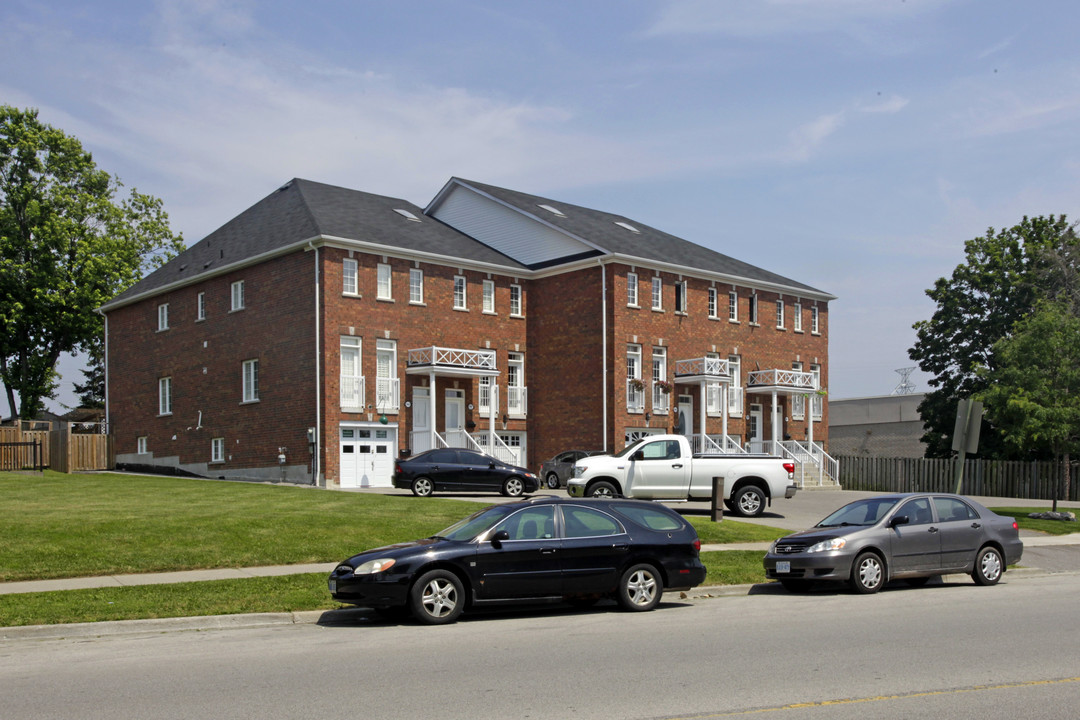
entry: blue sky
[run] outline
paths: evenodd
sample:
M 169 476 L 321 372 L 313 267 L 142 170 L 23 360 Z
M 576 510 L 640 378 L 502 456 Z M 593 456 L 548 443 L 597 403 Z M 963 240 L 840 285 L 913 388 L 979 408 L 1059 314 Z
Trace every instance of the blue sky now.
M 1080 180 L 1080 57 L 1075 48 L 1080 6 L 1063 0 L 1028 3 L 1000 0 L 642 0 L 381 2 L 329 0 L 310 3 L 259 1 L 63 2 L 7 0 L 0 10 L 0 103 L 39 108 L 43 120 L 81 138 L 102 168 L 164 201 L 175 229 L 192 243 L 295 176 L 425 203 L 454 175 L 619 213 L 839 296 L 830 306 L 830 397 L 889 394 L 898 382 L 914 337 L 911 326 L 934 310 L 923 291 L 961 262 L 964 241 L 1031 215 L 1074 213 Z M 78 362 L 63 362 L 60 402 L 73 402 L 69 382 L 81 380 Z M 925 375 L 914 374 L 918 391 L 927 389 Z

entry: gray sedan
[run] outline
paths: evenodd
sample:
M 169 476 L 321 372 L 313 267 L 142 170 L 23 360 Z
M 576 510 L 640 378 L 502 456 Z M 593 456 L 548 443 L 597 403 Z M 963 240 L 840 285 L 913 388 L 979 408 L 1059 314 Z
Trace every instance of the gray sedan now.
M 800 590 L 815 581 L 846 581 L 859 593 L 875 593 L 892 579 L 903 579 L 911 586 L 922 586 L 930 577 L 951 573 L 967 573 L 980 585 L 992 585 L 998 582 L 1008 565 L 1018 562 L 1023 550 L 1016 523 L 1012 518 L 1000 516 L 968 498 L 956 495 L 935 493 L 909 493 L 878 496 L 853 502 L 837 510 L 812 528 L 776 540 L 763 561 L 767 577 L 779 580 L 788 590 Z

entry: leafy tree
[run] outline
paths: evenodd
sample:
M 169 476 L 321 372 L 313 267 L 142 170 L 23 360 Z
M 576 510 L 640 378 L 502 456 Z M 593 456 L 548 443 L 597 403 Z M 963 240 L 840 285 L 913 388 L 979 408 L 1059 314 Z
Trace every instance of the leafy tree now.
M 994 344 L 1009 335 L 1015 323 L 1029 315 L 1039 299 L 1048 296 L 1046 284 L 1051 276 L 1052 251 L 1075 252 L 1077 239 L 1072 225 L 1062 216 L 1025 218 L 1016 226 L 998 231 L 990 227 L 984 236 L 965 242 L 965 262 L 955 268 L 950 278 L 939 278 L 927 294 L 938 305 L 931 319 L 914 324 L 918 339 L 908 354 L 922 370 L 933 376 L 928 382 L 931 387 L 919 409 L 927 431 L 923 437 L 929 457 L 950 457 L 957 401 L 987 390 L 988 380 L 977 372 L 980 367 L 992 373 L 997 367 Z M 987 457 L 1031 456 L 1014 445 L 1007 444 L 996 430 L 984 422 L 980 440 L 980 455 Z
M 6 387 L 11 414 L 30 419 L 42 408 L 44 398 L 53 396 L 56 385 L 56 362 L 62 353 L 91 348 L 102 337 L 102 320 L 94 310 L 113 296 L 134 284 L 143 274 L 183 249 L 182 237 L 172 235 L 160 200 L 133 190 L 125 198 L 117 199 L 122 183 L 99 168 L 77 139 L 39 120 L 37 110 L 0 106 L 0 378 Z M 15 392 L 20 396 L 21 408 L 16 407 Z
M 1080 319 L 1070 306 L 1062 302 L 1041 302 L 1033 314 L 1015 325 L 1011 336 L 999 340 L 994 346 L 995 370 L 985 368 L 979 373 L 989 385 L 980 395 L 987 415 L 1006 443 L 1022 451 L 1034 447 L 1048 451 L 1065 464 L 1063 499 L 1068 497 L 1070 481 L 1070 456 L 1080 448 Z M 1054 497 L 1055 511 L 1058 497 Z

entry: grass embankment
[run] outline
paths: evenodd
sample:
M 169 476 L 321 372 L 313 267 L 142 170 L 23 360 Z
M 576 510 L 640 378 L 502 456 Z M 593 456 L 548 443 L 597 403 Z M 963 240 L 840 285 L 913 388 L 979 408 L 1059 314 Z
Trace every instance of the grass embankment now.
M 365 548 L 431 535 L 481 507 L 475 502 L 449 499 L 325 492 L 309 488 L 172 478 L 113 475 L 64 475 L 48 472 L 39 477 L 0 472 L 0 581 L 6 581 L 338 561 Z M 202 615 L 330 609 L 340 606 L 328 596 L 323 573 L 291 576 L 20 594 L 0 595 L 0 626 Z M 702 553 L 710 574 L 706 584 L 737 584 L 763 581 L 760 552 L 735 551 Z M 704 543 L 769 541 L 785 533 L 776 529 L 729 520 L 716 524 L 703 517 L 690 517 Z
M 1062 535 L 1080 532 L 1080 522 L 1070 522 L 1058 520 L 1052 520 L 1029 518 L 1028 514 L 1036 512 L 1049 512 L 1051 508 L 1048 502 L 1047 507 L 1000 507 L 988 508 L 994 513 L 1008 517 L 1013 517 L 1020 529 L 1030 530 L 1052 535 Z M 1059 508 L 1066 511 L 1075 512 L 1072 508 Z

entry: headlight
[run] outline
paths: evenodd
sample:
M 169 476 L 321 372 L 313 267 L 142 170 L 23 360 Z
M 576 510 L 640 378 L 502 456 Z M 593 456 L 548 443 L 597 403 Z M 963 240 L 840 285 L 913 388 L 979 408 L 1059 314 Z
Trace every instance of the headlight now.
M 839 550 L 844 548 L 846 545 L 846 538 L 834 538 L 829 540 L 825 540 L 817 543 L 806 550 L 807 553 L 812 553 Z
M 368 561 L 354 568 L 353 575 L 373 574 L 385 571 L 395 564 L 395 559 L 384 558 Z

